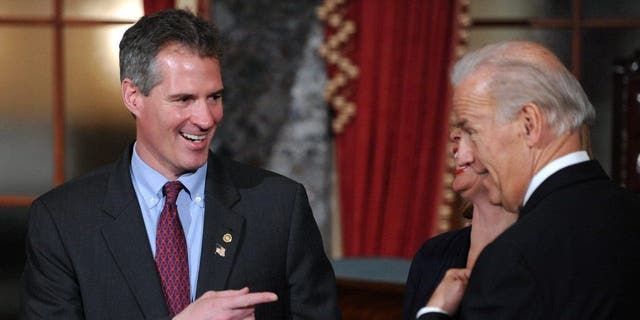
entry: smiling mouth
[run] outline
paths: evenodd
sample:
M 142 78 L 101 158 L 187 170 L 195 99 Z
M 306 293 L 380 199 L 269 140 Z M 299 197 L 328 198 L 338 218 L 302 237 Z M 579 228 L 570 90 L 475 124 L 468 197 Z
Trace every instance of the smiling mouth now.
M 459 175 L 463 173 L 464 173 L 465 169 L 466 171 L 467 166 L 463 166 L 461 167 L 457 167 L 455 171 L 455 175 Z
M 206 135 L 194 135 L 185 133 L 181 133 L 181 136 L 188 140 L 192 141 L 193 142 L 198 142 L 203 141 L 206 137 Z

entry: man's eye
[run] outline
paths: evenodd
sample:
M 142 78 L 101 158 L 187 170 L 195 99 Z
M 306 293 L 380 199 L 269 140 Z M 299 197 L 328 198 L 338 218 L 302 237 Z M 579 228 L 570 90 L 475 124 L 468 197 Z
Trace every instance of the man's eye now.
M 179 96 L 181 97 L 176 97 L 174 100 L 175 102 L 184 103 L 188 102 L 191 98 L 192 97 L 186 96 Z

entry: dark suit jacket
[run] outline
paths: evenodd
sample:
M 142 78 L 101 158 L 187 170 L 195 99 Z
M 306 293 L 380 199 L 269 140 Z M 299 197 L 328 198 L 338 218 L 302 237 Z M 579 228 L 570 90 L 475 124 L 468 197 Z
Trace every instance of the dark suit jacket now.
M 614 185 L 596 161 L 589 161 L 570 166 L 557 172 L 545 180 L 534 192 L 521 211 L 519 221 L 501 235 L 482 252 L 473 270 L 461 307 L 461 319 L 625 319 L 629 315 L 637 313 L 636 292 L 640 286 L 640 197 Z M 426 315 L 422 319 L 433 319 Z
M 471 227 L 468 227 L 444 233 L 427 240 L 421 247 L 414 257 L 411 265 L 406 284 L 404 307 L 404 320 L 415 320 L 418 310 L 426 305 L 433 292 L 440 282 L 449 268 L 463 268 L 466 266 L 470 244 L 470 237 Z
M 27 259 L 23 278 L 22 317 L 28 319 L 165 319 L 168 313 L 138 202 L 130 177 L 131 147 L 118 162 L 66 183 L 35 200 L 30 211 L 27 241 Z M 205 215 L 202 251 L 197 289 L 197 297 L 209 290 L 239 289 L 247 285 L 251 291 L 272 291 L 278 295 L 279 301 L 256 307 L 256 319 L 339 319 L 334 273 L 323 249 L 320 233 L 313 218 L 303 186 L 279 175 L 220 158 L 210 153 L 205 189 Z M 217 245 L 225 247 L 224 256 L 214 253 Z M 232 241 L 226 244 L 221 238 L 227 233 L 232 234 Z

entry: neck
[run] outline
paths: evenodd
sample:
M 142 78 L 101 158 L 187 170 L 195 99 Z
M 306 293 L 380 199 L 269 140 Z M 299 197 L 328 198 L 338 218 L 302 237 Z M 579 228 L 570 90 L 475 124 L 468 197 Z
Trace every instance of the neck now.
M 533 174 L 538 172 L 549 163 L 556 159 L 576 151 L 582 150 L 581 145 L 581 134 L 579 130 L 574 130 L 574 131 L 555 137 L 550 138 L 546 144 L 539 149 L 534 159 L 533 168 Z
M 529 147 L 523 165 L 519 166 L 518 179 L 518 183 L 510 188 L 509 197 L 502 199 L 502 205 L 509 211 L 517 212 L 518 208 L 522 205 L 528 188 L 535 175 L 551 162 L 570 153 L 582 150 L 581 143 L 581 135 L 580 130 L 575 130 L 570 132 L 559 135 L 548 133 L 537 142 Z
M 503 207 L 494 205 L 489 202 L 487 197 L 484 201 L 474 201 L 471 235 L 471 241 L 470 248 L 467 260 L 467 268 L 472 268 L 482 250 L 500 234 L 510 226 L 517 220 L 517 214 L 512 212 L 506 211 Z

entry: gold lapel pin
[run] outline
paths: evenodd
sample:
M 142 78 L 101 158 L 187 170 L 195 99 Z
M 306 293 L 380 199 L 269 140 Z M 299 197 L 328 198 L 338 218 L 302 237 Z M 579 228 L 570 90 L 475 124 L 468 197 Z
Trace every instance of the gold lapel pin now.
M 229 233 L 227 233 L 223 235 L 223 238 L 222 238 L 225 243 L 230 243 L 232 240 L 232 235 Z

